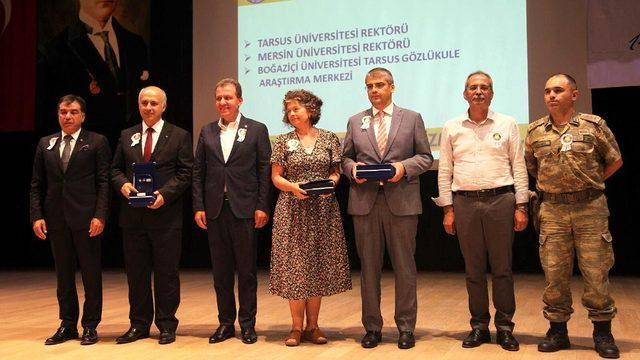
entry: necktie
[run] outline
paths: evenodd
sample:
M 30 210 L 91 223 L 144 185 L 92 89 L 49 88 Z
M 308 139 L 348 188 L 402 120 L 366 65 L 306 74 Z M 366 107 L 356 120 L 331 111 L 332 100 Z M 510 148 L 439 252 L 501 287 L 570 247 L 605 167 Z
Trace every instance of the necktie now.
M 376 117 L 378 122 L 378 129 L 376 139 L 381 156 L 383 155 L 386 147 L 387 141 L 387 125 L 385 120 L 383 111 L 379 111 Z
M 66 172 L 70 158 L 71 152 L 71 144 L 72 136 L 70 135 L 64 135 L 63 140 L 64 146 L 61 158 L 63 172 Z
M 108 35 L 109 31 L 103 31 L 98 33 L 104 43 L 104 49 L 105 59 L 106 63 L 116 82 L 118 82 L 118 65 L 115 53 L 109 41 Z
M 145 162 L 149 162 L 151 158 L 152 148 L 152 142 L 153 140 L 152 135 L 155 129 L 151 128 L 147 128 L 146 133 L 146 138 L 143 156 Z

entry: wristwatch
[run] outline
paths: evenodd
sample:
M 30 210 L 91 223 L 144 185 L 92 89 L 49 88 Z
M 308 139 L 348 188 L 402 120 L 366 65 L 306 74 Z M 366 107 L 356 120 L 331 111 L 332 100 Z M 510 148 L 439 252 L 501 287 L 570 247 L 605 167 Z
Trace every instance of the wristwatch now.
M 520 211 L 524 213 L 528 213 L 528 204 L 524 203 L 520 203 L 522 204 L 516 204 L 516 210 Z

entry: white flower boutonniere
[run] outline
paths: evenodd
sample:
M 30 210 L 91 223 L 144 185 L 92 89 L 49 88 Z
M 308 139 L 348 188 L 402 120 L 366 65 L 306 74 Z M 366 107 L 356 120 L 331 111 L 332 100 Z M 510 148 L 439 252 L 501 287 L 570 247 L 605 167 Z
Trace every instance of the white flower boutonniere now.
M 288 150 L 287 148 L 287 150 L 291 152 L 297 150 L 299 146 L 300 143 L 299 140 L 295 139 L 291 139 L 287 141 Z
M 45 149 L 49 150 L 52 150 L 55 145 L 57 141 L 58 137 L 54 137 L 49 140 L 49 146 Z
M 361 121 L 362 121 L 361 129 L 365 130 L 368 129 L 369 129 L 370 125 L 371 117 L 369 116 L 364 116 Z
M 237 142 L 242 142 L 244 141 L 246 136 L 247 130 L 246 128 L 239 128 L 237 132 Z
M 131 138 L 132 144 L 131 142 L 131 147 L 135 146 L 140 143 L 141 137 L 140 132 L 133 134 Z

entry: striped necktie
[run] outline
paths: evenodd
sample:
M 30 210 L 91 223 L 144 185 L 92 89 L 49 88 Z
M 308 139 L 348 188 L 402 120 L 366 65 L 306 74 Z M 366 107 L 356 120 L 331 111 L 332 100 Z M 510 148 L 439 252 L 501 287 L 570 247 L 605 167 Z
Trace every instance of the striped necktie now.
M 388 136 L 387 126 L 386 121 L 384 115 L 384 111 L 379 111 L 376 116 L 378 123 L 378 130 L 376 135 L 376 139 L 379 150 L 382 157 L 386 148 Z

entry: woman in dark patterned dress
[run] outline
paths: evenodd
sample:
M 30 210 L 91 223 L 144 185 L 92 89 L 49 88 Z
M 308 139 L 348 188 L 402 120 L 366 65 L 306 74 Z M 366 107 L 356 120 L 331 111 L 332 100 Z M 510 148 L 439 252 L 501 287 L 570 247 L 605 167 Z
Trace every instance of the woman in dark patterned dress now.
M 322 101 L 312 93 L 304 90 L 294 90 L 287 92 L 283 101 L 284 115 L 283 121 L 294 127 L 294 131 L 278 136 L 272 152 L 272 180 L 280 192 L 274 215 L 271 261 L 270 284 L 269 289 L 272 293 L 288 299 L 292 318 L 292 329 L 284 344 L 294 347 L 304 340 L 319 344 L 327 343 L 327 338 L 318 327 L 318 317 L 322 296 L 328 296 L 352 289 L 346 246 L 339 208 L 335 195 L 307 196 L 299 185 L 317 179 L 331 179 L 335 185 L 340 180 L 339 167 L 341 155 L 339 140 L 334 133 L 314 127 L 320 118 Z M 306 325 L 303 331 L 305 313 Z

